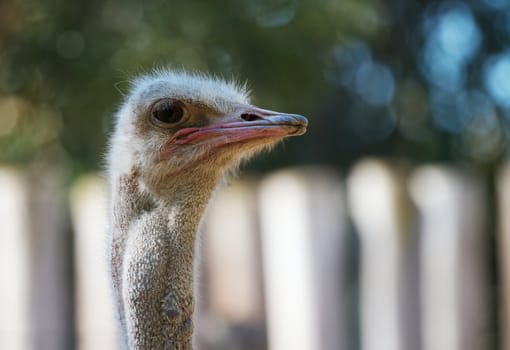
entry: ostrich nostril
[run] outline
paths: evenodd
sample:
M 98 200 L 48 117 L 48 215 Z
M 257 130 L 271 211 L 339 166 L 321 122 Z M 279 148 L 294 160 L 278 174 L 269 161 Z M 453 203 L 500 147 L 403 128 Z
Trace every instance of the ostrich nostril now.
M 250 122 L 252 121 L 263 120 L 263 118 L 254 114 L 246 113 L 244 114 L 242 114 L 241 117 L 244 120 Z

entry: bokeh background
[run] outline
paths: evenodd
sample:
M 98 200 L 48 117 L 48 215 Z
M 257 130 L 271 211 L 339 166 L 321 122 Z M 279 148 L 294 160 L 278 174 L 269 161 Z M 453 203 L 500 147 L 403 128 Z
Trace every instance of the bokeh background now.
M 91 287 L 101 285 L 104 190 L 100 175 L 113 113 L 129 89 L 129 78 L 159 67 L 196 70 L 249 83 L 254 103 L 266 108 L 307 115 L 310 125 L 308 133 L 249 163 L 241 181 L 231 184 L 217 214 L 214 210 L 204 227 L 211 243 L 206 244 L 200 338 L 203 349 L 510 349 L 505 341 L 507 313 L 505 306 L 507 264 L 506 235 L 510 235 L 505 209 L 509 207 L 506 163 L 510 132 L 510 0 L 429 1 L 403 0 L 213 0 L 205 2 L 179 1 L 54 1 L 9 0 L 0 2 L 0 196 L 1 292 L 0 349 L 110 349 L 109 303 L 100 296 L 89 295 Z M 276 240 L 267 235 L 282 219 L 301 233 Z M 236 228 L 250 234 L 220 234 L 235 212 L 244 219 Z M 264 208 L 284 206 L 296 209 L 274 217 Z M 283 295 L 296 303 L 279 310 Z M 286 280 L 277 276 L 299 275 L 304 269 L 304 277 Z M 235 284 L 249 286 L 232 293 Z M 243 253 L 229 255 L 229 246 Z M 278 198 L 295 198 L 289 202 L 277 202 Z M 233 272 L 231 265 L 245 266 Z

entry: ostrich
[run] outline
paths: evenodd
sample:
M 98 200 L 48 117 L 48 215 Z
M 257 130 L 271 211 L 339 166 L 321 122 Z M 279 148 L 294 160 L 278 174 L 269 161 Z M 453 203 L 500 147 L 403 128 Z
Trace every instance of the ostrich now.
M 301 135 L 306 131 L 307 119 L 299 115 L 280 113 L 259 108 L 250 104 L 248 94 L 244 88 L 220 79 L 181 71 L 161 70 L 134 80 L 131 92 L 117 113 L 107 161 L 109 186 L 109 263 L 122 349 L 192 349 L 194 296 L 193 281 L 195 246 L 201 219 L 211 197 L 218 185 L 243 161 L 287 136 Z

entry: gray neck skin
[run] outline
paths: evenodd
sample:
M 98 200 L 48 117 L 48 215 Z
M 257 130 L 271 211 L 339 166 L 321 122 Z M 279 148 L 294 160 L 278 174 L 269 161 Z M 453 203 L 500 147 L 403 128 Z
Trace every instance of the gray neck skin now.
M 158 196 L 152 195 L 142 192 L 138 175 L 135 169 L 131 174 L 121 176 L 112 184 L 111 197 L 111 243 L 110 254 L 111 272 L 118 317 L 121 330 L 121 345 L 123 349 L 193 349 L 191 344 L 193 331 L 192 318 L 194 306 L 193 287 L 193 268 L 196 233 L 202 217 L 215 186 L 216 179 L 205 179 L 191 174 L 179 177 L 188 179 L 186 183 L 170 186 L 165 189 L 158 188 Z

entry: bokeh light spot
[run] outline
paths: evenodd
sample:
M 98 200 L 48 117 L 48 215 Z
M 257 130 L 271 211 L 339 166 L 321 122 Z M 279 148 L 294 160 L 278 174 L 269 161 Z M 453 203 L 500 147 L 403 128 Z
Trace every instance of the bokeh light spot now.
M 395 89 L 395 80 L 392 73 L 388 67 L 382 64 L 369 62 L 361 66 L 356 73 L 355 86 L 357 93 L 368 103 L 374 106 L 381 106 L 386 105 L 392 100 Z
M 459 6 L 446 12 L 439 17 L 435 35 L 444 53 L 448 55 L 457 61 L 463 61 L 471 57 L 479 47 L 481 39 L 480 33 L 471 13 L 467 7 L 463 6 Z
M 493 131 L 499 127 L 496 111 L 492 102 L 484 93 L 475 90 L 460 96 L 458 101 L 460 108 L 460 112 L 467 117 L 469 132 L 479 135 L 485 136 L 490 135 Z
M 326 64 L 324 70 L 325 79 L 334 86 L 343 86 L 352 89 L 356 73 L 361 66 L 366 63 L 371 62 L 372 59 L 370 50 L 364 42 L 355 41 L 345 45 L 336 45 L 331 49 L 331 53 L 328 55 Z
M 450 91 L 457 91 L 461 89 L 465 80 L 465 70 L 460 64 L 451 57 L 440 52 L 437 48 L 428 48 L 425 49 L 424 60 L 422 67 L 428 81 L 435 86 Z
M 430 96 L 430 101 L 433 120 L 435 124 L 439 129 L 452 133 L 468 132 L 479 135 L 489 135 L 498 125 L 496 112 L 492 103 L 488 97 L 481 92 L 476 90 L 467 92 L 456 93 L 446 93 L 436 89 Z
M 8 135 L 12 132 L 17 124 L 19 117 L 19 112 L 14 98 L 7 97 L 0 100 L 0 137 Z
M 33 124 L 31 129 L 32 135 L 32 142 L 36 145 L 41 145 L 47 142 L 53 141 L 58 137 L 62 130 L 63 126 L 62 116 L 59 110 L 55 108 L 51 107 L 47 105 L 42 105 L 33 111 L 35 116 L 37 116 L 37 122 Z
M 487 90 L 495 102 L 499 105 L 505 108 L 510 108 L 510 52 L 489 57 L 485 64 L 484 75 L 484 81 Z
M 430 102 L 432 115 L 432 119 L 436 127 L 444 131 L 451 133 L 460 133 L 465 127 L 468 121 L 465 114 L 461 113 L 459 103 L 459 95 L 454 93 L 449 93 L 438 90 L 434 90 L 430 95 Z
M 421 68 L 426 79 L 433 85 L 449 91 L 458 91 L 463 87 L 465 79 L 465 67 L 472 59 L 478 51 L 481 44 L 481 35 L 478 27 L 469 8 L 464 5 L 456 3 L 455 6 L 451 4 L 443 9 L 436 15 L 424 17 L 424 26 L 426 41 L 423 50 Z

